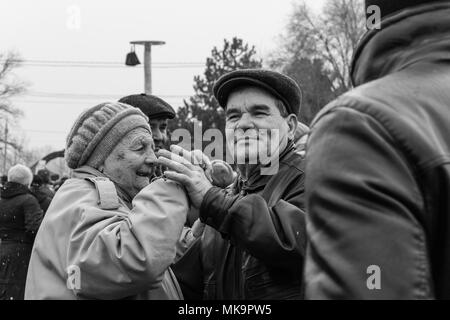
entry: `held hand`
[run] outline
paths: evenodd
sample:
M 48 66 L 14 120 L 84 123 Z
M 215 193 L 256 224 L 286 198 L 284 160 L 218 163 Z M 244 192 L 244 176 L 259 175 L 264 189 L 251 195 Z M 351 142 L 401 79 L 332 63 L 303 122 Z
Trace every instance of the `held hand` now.
M 203 170 L 199 165 L 195 165 L 194 157 L 192 153 L 177 146 L 171 146 L 171 150 L 172 152 L 162 149 L 158 151 L 158 163 L 165 166 L 169 169 L 165 171 L 164 175 L 168 178 L 184 185 L 187 191 L 192 203 L 195 208 L 199 208 L 207 191 L 213 186 Z

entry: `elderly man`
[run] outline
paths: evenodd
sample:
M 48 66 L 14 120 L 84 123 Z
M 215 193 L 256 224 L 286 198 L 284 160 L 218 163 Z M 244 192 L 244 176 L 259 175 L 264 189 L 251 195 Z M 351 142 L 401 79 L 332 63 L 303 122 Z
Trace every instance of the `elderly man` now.
M 155 152 L 167 145 L 169 139 L 167 130 L 168 124 L 168 120 L 175 118 L 175 112 L 171 106 L 164 100 L 156 96 L 142 93 L 142 94 L 129 95 L 120 99 L 119 102 L 127 104 L 140 109 L 148 118 L 150 127 L 151 127 L 153 138 L 155 145 Z
M 368 12 L 381 12 L 381 29 L 370 30 L 361 41 L 355 53 L 351 73 L 356 88 L 330 104 L 314 119 L 306 153 L 308 174 L 306 179 L 309 244 L 306 266 L 306 296 L 315 299 L 450 299 L 450 196 L 450 52 L 449 48 L 450 26 L 450 1 L 400 0 L 366 0 Z
M 296 153 L 293 140 L 297 125 L 297 116 L 301 102 L 301 91 L 297 84 L 290 78 L 278 73 L 265 70 L 240 70 L 226 74 L 218 80 L 214 87 L 214 95 L 226 112 L 227 145 L 234 151 L 240 175 L 230 192 L 218 187 L 213 187 L 200 167 L 191 163 L 189 153 L 176 146 L 172 146 L 173 153 L 160 149 L 158 161 L 169 168 L 164 175 L 185 185 L 193 206 L 199 208 L 201 221 L 207 224 L 201 239 L 194 244 L 177 264 L 177 276 L 191 298 L 211 299 L 302 299 L 302 273 L 305 245 L 305 218 L 303 196 L 304 173 L 301 156 Z M 263 171 L 275 163 L 274 169 L 269 174 Z M 268 144 L 276 147 L 267 149 Z M 265 155 L 259 151 L 268 151 Z M 176 155 L 179 151 L 182 156 Z
M 25 299 L 119 299 L 124 298 L 147 299 L 181 299 L 182 295 L 175 277 L 169 267 L 175 259 L 177 242 L 180 236 L 189 206 L 187 197 L 182 187 L 175 183 L 159 179 L 149 185 L 156 159 L 151 131 L 146 116 L 138 109 L 122 103 L 103 103 L 87 110 L 77 119 L 67 139 L 66 160 L 69 167 L 74 170 L 73 177 L 63 184 L 53 199 L 37 235 L 31 258 L 26 285 Z

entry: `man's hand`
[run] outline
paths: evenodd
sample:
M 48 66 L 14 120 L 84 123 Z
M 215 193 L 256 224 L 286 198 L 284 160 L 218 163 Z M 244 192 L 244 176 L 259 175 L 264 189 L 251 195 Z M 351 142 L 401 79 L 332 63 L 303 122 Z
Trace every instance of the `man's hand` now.
M 164 172 L 165 177 L 180 183 L 185 186 L 192 203 L 195 208 L 199 208 L 207 191 L 213 186 L 205 173 L 210 165 L 209 159 L 205 156 L 201 155 L 197 152 L 190 152 L 176 145 L 172 145 L 170 148 L 172 152 L 162 149 L 157 152 L 158 159 L 158 163 L 165 166 L 169 169 Z

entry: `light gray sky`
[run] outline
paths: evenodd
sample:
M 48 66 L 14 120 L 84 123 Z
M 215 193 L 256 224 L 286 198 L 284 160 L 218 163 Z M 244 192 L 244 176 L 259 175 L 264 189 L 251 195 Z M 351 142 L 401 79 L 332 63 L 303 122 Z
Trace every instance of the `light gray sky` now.
M 57 150 L 64 148 L 65 138 L 73 122 L 82 110 L 104 101 L 116 101 L 120 96 L 144 92 L 144 79 L 142 67 L 123 67 L 118 64 L 107 68 L 85 67 L 49 66 L 39 61 L 82 61 L 123 63 L 130 48 L 129 40 L 166 40 L 166 45 L 152 48 L 153 70 L 153 93 L 161 96 L 176 109 L 182 104 L 182 100 L 193 94 L 193 77 L 203 72 L 203 64 L 214 46 L 221 47 L 224 38 L 231 39 L 234 35 L 255 46 L 260 57 L 264 58 L 276 48 L 278 35 L 283 32 L 292 8 L 292 0 L 136 0 L 118 1 L 96 0 L 3 0 L 0 6 L 0 51 L 17 50 L 25 60 L 35 61 L 16 70 L 16 74 L 30 85 L 28 93 L 12 100 L 25 114 L 20 123 L 20 128 L 25 134 L 28 147 L 34 148 L 48 145 Z M 317 11 L 325 0 L 306 0 Z M 143 63 L 143 47 L 137 46 L 136 51 L 139 58 Z M 173 63 L 192 63 L 193 66 L 174 66 Z M 171 63 L 170 68 L 156 65 L 164 62 Z

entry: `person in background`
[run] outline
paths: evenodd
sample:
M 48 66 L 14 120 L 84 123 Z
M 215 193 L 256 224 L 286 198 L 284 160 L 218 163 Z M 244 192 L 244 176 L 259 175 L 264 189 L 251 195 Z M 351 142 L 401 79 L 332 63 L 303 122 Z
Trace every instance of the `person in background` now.
M 1 194 L 2 188 L 6 185 L 7 181 L 7 175 L 3 175 L 1 176 L 0 185 L 1 183 L 0 190 L 0 196 Z
M 60 178 L 54 186 L 55 193 L 56 193 L 66 180 L 70 178 L 69 177 L 65 175 L 64 176 Z
M 50 172 L 46 169 L 42 169 L 38 171 L 37 174 L 41 179 L 42 183 L 40 188 L 40 192 L 45 193 L 48 197 L 53 198 L 54 194 L 54 192 L 51 187 Z
M 41 208 L 45 214 L 51 202 L 53 197 L 51 192 L 47 192 L 50 191 L 44 184 L 41 175 L 34 175 L 33 180 L 31 184 L 30 189 L 33 194 L 37 199 Z
M 169 140 L 168 125 L 168 120 L 175 118 L 175 112 L 171 106 L 164 100 L 156 96 L 142 93 L 143 94 L 137 94 L 126 96 L 120 99 L 119 102 L 127 104 L 139 109 L 149 118 L 149 124 L 151 128 L 156 152 L 162 148 L 167 148 Z M 165 168 L 157 167 L 155 169 L 155 177 L 161 176 Z
M 32 254 L 27 277 L 25 299 L 32 299 L 180 299 L 184 298 L 176 279 L 170 267 L 176 257 L 176 249 L 189 207 L 188 199 L 182 186 L 172 181 L 158 179 L 149 184 L 156 164 L 155 147 L 147 117 L 138 109 L 126 104 L 116 102 L 99 104 L 83 112 L 75 122 L 67 138 L 65 157 L 68 167 L 73 169 L 72 177 L 66 181 L 57 192 L 38 232 Z
M 450 52 L 449 48 L 450 30 L 450 1 L 400 0 L 366 0 L 367 13 L 378 7 L 382 22 L 367 32 L 356 49 L 351 66 L 351 78 L 356 88 L 327 105 L 315 118 L 307 145 L 306 160 L 306 179 L 308 234 L 308 247 L 305 271 L 306 297 L 312 299 L 450 299 Z
M 296 131 L 294 137 L 294 142 L 296 150 L 303 156 L 301 157 L 305 157 L 306 149 L 306 145 L 309 132 L 309 127 L 303 123 L 299 121 L 298 122 L 298 123 Z
M 27 167 L 19 164 L 14 166 L 8 171 L 7 182 L 4 186 L 1 194 L 0 203 L 0 300 L 22 300 L 24 296 L 25 284 L 30 257 L 34 238 L 42 220 L 43 216 L 43 212 L 37 200 L 28 189 L 32 181 L 33 176 L 31 170 Z
M 2 187 L 5 186 L 6 182 L 7 184 L 8 178 L 7 180 L 7 175 L 2 175 L 1 178 L 1 185 Z

